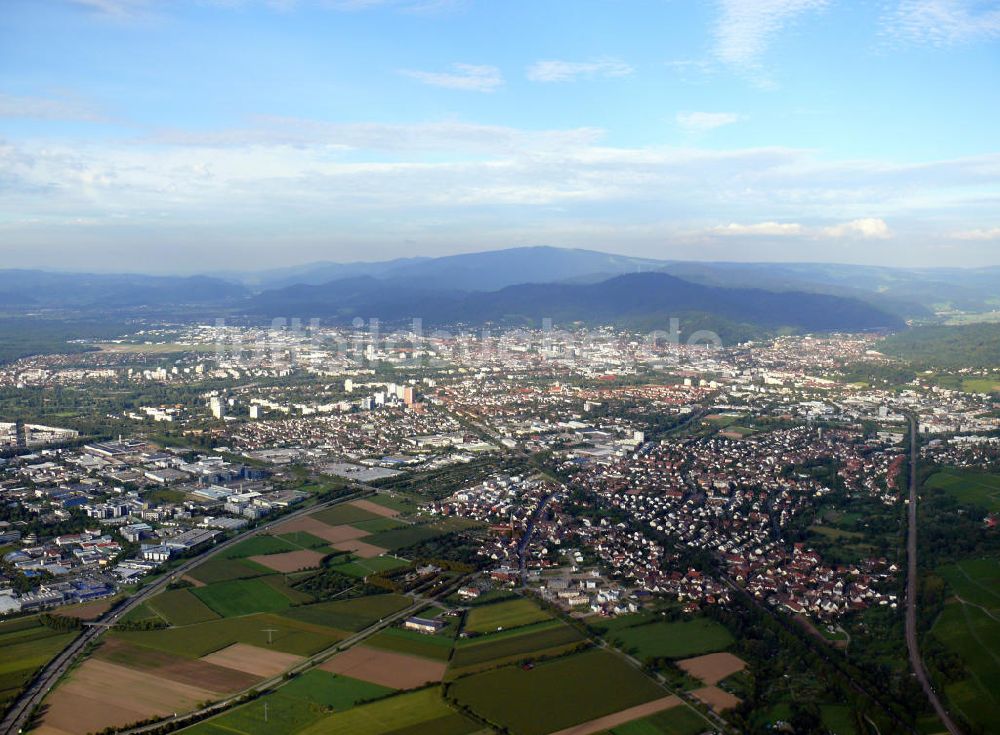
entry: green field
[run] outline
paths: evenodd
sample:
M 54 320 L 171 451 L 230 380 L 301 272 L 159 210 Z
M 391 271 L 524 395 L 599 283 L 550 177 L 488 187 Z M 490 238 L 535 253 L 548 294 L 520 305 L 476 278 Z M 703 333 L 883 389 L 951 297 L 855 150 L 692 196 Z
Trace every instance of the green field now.
M 15 697 L 21 688 L 30 680 L 37 670 L 43 666 L 60 651 L 75 637 L 77 633 L 61 633 L 44 626 L 36 615 L 0 623 L 0 712 Z
M 302 735 L 330 735 L 334 733 L 348 735 L 384 735 L 388 733 L 405 733 L 409 735 L 466 735 L 480 730 L 481 726 L 461 716 L 443 700 L 437 686 L 395 696 L 332 715 L 319 721 L 302 731 Z
M 383 517 L 376 514 L 358 507 L 343 503 L 321 511 L 311 514 L 311 517 L 329 525 L 351 524 L 355 522 L 377 520 Z
M 970 721 L 982 727 L 984 733 L 1000 733 L 1000 723 L 995 716 L 1000 709 L 1000 559 L 970 559 L 942 567 L 937 571 L 947 582 L 955 597 L 946 604 L 942 613 L 935 622 L 931 632 L 934 637 L 959 656 L 969 674 L 968 678 L 946 685 L 945 690 L 949 705 Z
M 267 629 L 273 629 L 271 647 L 279 651 L 300 655 L 309 655 L 329 647 L 346 636 L 345 632 L 323 625 L 271 614 L 259 614 L 233 618 L 227 618 L 181 627 L 147 631 L 115 631 L 110 634 L 130 643 L 193 658 L 203 656 L 238 642 L 259 646 L 266 646 L 268 637 Z
M 295 678 L 277 691 L 219 716 L 185 729 L 181 732 L 197 735 L 291 735 L 330 715 L 328 710 L 347 710 L 361 702 L 370 701 L 392 694 L 393 690 L 347 677 L 338 676 L 319 670 L 312 670 Z
M 287 617 L 309 623 L 328 626 L 342 630 L 359 631 L 380 620 L 411 605 L 411 599 L 402 595 L 384 594 L 339 601 L 325 602 L 293 608 L 286 612 Z
M 219 558 L 230 559 L 238 559 L 258 555 L 266 555 L 299 550 L 299 546 L 294 545 L 279 537 L 263 534 L 246 539 L 236 544 L 221 554 Z
M 351 524 L 353 527 L 358 528 L 372 534 L 399 529 L 406 528 L 410 525 L 391 518 L 381 517 L 373 520 L 361 521 Z
M 667 695 L 666 691 L 616 655 L 600 650 L 593 650 L 541 663 L 528 670 L 518 666 L 510 666 L 462 678 L 451 684 L 450 694 L 478 715 L 509 730 L 514 735 L 543 735 Z
M 288 608 L 291 603 L 289 598 L 260 579 L 237 579 L 208 585 L 204 587 L 192 589 L 192 593 L 206 605 L 223 617 L 231 617 L 255 613 L 278 612 Z
M 656 714 L 615 727 L 610 731 L 614 735 L 696 735 L 705 731 L 708 727 L 705 719 L 687 706 L 677 706 Z
M 392 495 L 381 493 L 366 499 L 369 501 L 390 509 L 398 511 L 401 513 L 408 513 L 416 510 L 419 506 L 420 499 L 399 493 Z
M 374 573 L 396 569 L 408 566 L 411 562 L 387 555 L 367 559 L 355 558 L 349 562 L 333 566 L 332 569 L 348 576 L 360 579 Z
M 420 543 L 443 535 L 448 532 L 435 525 L 406 526 L 395 530 L 383 531 L 364 538 L 365 542 L 385 549 L 394 550 Z
M 452 639 L 442 635 L 429 635 L 399 628 L 389 628 L 366 640 L 365 645 L 406 654 L 444 661 L 448 660 L 453 643 Z
M 227 559 L 219 557 L 210 559 L 199 565 L 187 575 L 205 584 L 250 578 L 274 572 L 248 560 L 238 559 Z
M 584 639 L 578 631 L 561 621 L 552 620 L 483 637 L 472 638 L 460 641 L 450 662 L 451 669 L 460 669 L 477 666 L 489 662 L 502 662 L 521 659 L 581 643 Z
M 945 490 L 961 504 L 978 506 L 990 512 L 1000 512 L 1000 475 L 957 469 L 946 469 L 931 475 L 925 485 L 930 488 Z
M 502 629 L 513 628 L 550 619 L 552 615 L 538 607 L 535 603 L 528 599 L 521 598 L 492 604 L 474 607 L 468 612 L 464 628 L 467 633 L 489 633 Z
M 298 548 L 310 549 L 314 549 L 322 551 L 330 549 L 327 541 L 304 531 L 296 531 L 287 533 L 280 534 L 276 537 L 283 540 Z
M 186 625 L 217 619 L 219 615 L 188 589 L 182 589 L 168 590 L 154 597 L 147 603 L 150 609 L 155 612 L 170 624 L 175 626 Z
M 626 616 L 608 630 L 605 637 L 623 650 L 641 659 L 660 658 L 683 658 L 723 650 L 733 644 L 734 639 L 726 628 L 715 622 L 700 618 L 675 622 L 648 621 L 649 617 L 634 618 L 638 624 L 629 626 L 626 621 L 633 616 Z

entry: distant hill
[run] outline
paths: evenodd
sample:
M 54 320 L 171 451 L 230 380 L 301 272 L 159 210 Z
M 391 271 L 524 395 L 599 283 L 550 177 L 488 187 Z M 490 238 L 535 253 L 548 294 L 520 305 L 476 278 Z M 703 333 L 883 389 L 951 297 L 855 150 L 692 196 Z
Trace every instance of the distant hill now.
M 902 359 L 918 367 L 956 369 L 973 367 L 995 369 L 1000 365 L 1000 324 L 983 323 L 957 326 L 922 326 L 888 337 L 879 344 L 878 349 L 888 355 Z
M 757 287 L 772 290 L 803 290 L 861 298 L 877 306 L 909 318 L 927 318 L 935 310 L 952 308 L 964 311 L 990 311 L 1000 304 L 1000 268 L 898 268 L 841 264 L 797 263 L 671 262 L 663 267 L 664 271 L 682 278 L 712 285 Z
M 244 297 L 247 293 L 246 287 L 219 279 L 203 276 L 182 277 L 121 274 L 85 274 L 57 273 L 35 270 L 0 270 L 0 305 L 10 310 L 63 309 L 111 310 L 143 307 L 209 305 L 227 303 Z
M 402 322 L 418 316 L 429 324 L 457 323 L 480 324 L 486 322 L 539 325 L 546 316 L 556 323 L 620 324 L 645 329 L 667 329 L 671 317 L 685 318 L 682 327 L 719 328 L 734 334 L 754 335 L 762 330 L 835 331 L 900 328 L 905 325 L 899 318 L 859 300 L 823 294 L 723 288 L 688 282 L 662 272 L 626 274 L 591 284 L 548 283 L 515 285 L 489 292 L 474 292 L 430 290 L 417 285 L 398 287 L 370 277 L 346 279 L 318 286 L 294 286 L 262 293 L 250 299 L 250 311 L 260 316 L 287 316 L 316 317 L 347 321 L 356 317 L 375 317 L 385 322 Z
M 287 269 L 246 274 L 227 275 L 255 288 L 271 289 L 295 284 L 318 285 L 348 278 L 370 276 L 403 287 L 419 287 L 425 290 L 493 291 L 515 284 L 602 280 L 620 274 L 661 268 L 665 261 L 616 255 L 587 250 L 546 247 L 523 247 L 431 258 L 407 258 L 380 262 L 318 263 Z
M 818 263 L 760 263 L 676 261 L 615 255 L 591 250 L 544 247 L 525 247 L 439 257 L 417 257 L 378 262 L 318 263 L 259 273 L 225 274 L 229 278 L 257 290 L 269 290 L 297 284 L 318 285 L 354 277 L 375 277 L 393 288 L 432 291 L 491 291 L 527 283 L 593 283 L 629 273 L 660 271 L 686 280 L 712 286 L 820 293 L 861 299 L 878 308 L 906 318 L 924 319 L 932 316 L 934 310 L 952 308 L 964 311 L 988 311 L 1000 304 L 1000 268 L 944 268 L 924 269 Z

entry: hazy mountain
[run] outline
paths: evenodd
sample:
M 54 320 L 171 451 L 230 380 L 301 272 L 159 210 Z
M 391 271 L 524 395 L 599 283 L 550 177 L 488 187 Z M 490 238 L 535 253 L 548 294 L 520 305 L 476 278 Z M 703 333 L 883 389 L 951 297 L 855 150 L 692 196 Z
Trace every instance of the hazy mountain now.
M 707 285 L 782 291 L 804 291 L 863 299 L 878 308 L 909 318 L 927 318 L 937 309 L 952 308 L 968 311 L 985 311 L 1000 305 L 1000 268 L 961 269 L 957 268 L 919 269 L 818 263 L 757 263 L 676 261 L 628 257 L 589 250 L 546 247 L 526 247 L 431 258 L 408 258 L 379 262 L 319 263 L 251 274 L 227 274 L 260 291 L 298 284 L 319 285 L 342 279 L 367 276 L 380 279 L 386 286 L 406 290 L 492 291 L 525 283 L 595 283 L 623 274 L 659 270 L 681 278 Z
M 951 308 L 966 311 L 988 311 L 1000 306 L 1000 268 L 947 268 L 917 269 L 821 263 L 792 263 L 672 262 L 664 267 L 664 271 L 685 279 L 713 285 L 732 286 L 749 286 L 774 290 L 804 290 L 862 298 L 879 307 L 907 317 L 928 317 L 936 310 Z
M 667 261 L 628 257 L 586 250 L 548 247 L 523 247 L 432 258 L 407 258 L 380 262 L 318 263 L 286 269 L 249 274 L 227 274 L 228 278 L 236 278 L 251 286 L 268 289 L 297 284 L 316 285 L 353 277 L 370 276 L 405 287 L 418 286 L 426 290 L 447 289 L 470 291 L 491 291 L 515 284 L 602 280 L 620 274 L 661 268 Z
M 547 317 L 562 325 L 572 322 L 625 324 L 647 329 L 668 328 L 670 317 L 683 317 L 701 327 L 745 325 L 748 331 L 790 329 L 805 331 L 829 331 L 898 328 L 904 325 L 899 318 L 859 300 L 823 294 L 723 288 L 688 282 L 664 273 L 651 272 L 618 276 L 595 284 L 521 284 L 490 292 L 433 291 L 420 286 L 390 287 L 373 277 L 340 280 L 319 286 L 295 286 L 259 294 L 251 299 L 251 311 L 259 316 L 316 317 L 346 321 L 356 317 L 380 319 L 385 322 L 401 322 L 418 316 L 428 324 L 464 322 L 470 324 L 489 322 L 538 325 Z
M 56 273 L 34 270 L 0 270 L 0 302 L 6 309 L 19 310 L 46 309 L 117 309 L 156 306 L 180 307 L 184 306 L 222 304 L 244 297 L 248 291 L 243 287 L 220 279 L 203 276 L 182 277 L 123 274 L 88 274 Z

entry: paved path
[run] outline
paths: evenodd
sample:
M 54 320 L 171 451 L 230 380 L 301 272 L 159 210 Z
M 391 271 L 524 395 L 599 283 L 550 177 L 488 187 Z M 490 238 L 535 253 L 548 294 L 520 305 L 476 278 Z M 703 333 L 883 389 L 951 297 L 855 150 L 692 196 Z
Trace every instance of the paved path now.
M 907 572 L 905 626 L 905 634 L 911 666 L 927 697 L 941 721 L 951 735 L 961 735 L 961 731 L 953 721 L 932 687 L 919 651 L 916 617 L 917 577 L 917 471 L 919 451 L 917 440 L 917 419 L 909 415 L 910 431 L 910 462 L 907 551 Z

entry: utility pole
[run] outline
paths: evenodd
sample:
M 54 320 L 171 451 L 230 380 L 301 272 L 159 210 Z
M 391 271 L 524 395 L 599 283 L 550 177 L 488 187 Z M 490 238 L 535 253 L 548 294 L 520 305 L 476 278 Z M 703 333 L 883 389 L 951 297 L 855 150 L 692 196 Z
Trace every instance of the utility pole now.
M 271 645 L 273 641 L 272 640 L 272 635 L 274 632 L 278 632 L 277 629 L 262 629 L 262 632 L 266 632 L 268 635 L 268 645 Z

